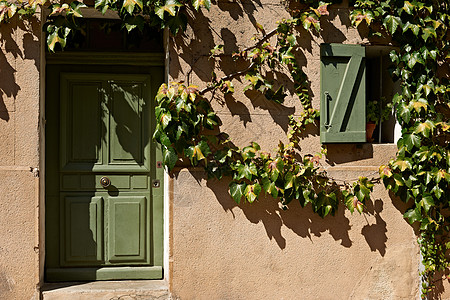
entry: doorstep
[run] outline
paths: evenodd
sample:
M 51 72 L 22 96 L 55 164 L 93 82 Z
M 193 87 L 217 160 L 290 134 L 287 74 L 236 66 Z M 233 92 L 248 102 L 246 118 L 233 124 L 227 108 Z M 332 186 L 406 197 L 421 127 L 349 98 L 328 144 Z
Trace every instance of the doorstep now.
M 101 300 L 163 300 L 170 299 L 170 295 L 167 282 L 163 280 L 135 280 L 133 281 L 100 281 L 84 283 L 79 282 L 53 283 L 48 283 L 43 286 L 42 291 L 42 300 Z

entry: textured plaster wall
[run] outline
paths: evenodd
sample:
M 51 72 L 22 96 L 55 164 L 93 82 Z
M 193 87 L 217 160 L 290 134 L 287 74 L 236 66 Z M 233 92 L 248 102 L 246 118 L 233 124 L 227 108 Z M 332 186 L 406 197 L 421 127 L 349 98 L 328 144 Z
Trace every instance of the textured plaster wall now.
M 365 215 L 351 214 L 342 207 L 335 217 L 329 216 L 323 219 L 312 213 L 310 207 L 303 209 L 296 203 L 291 204 L 289 210 L 283 211 L 273 199 L 263 198 L 252 204 L 236 205 L 227 193 L 227 181 L 206 180 L 203 171 L 195 169 L 182 169 L 173 175 L 170 185 L 170 268 L 171 289 L 174 298 L 185 299 L 415 299 L 419 297 L 419 255 L 414 229 L 401 217 L 406 208 L 402 202 L 391 197 L 381 184 L 376 185 Z M 181 80 L 203 87 L 210 77 L 214 62 L 208 60 L 209 50 L 217 44 L 224 44 L 225 54 L 253 45 L 250 39 L 256 32 L 256 22 L 262 24 L 267 31 L 274 29 L 276 21 L 288 16 L 284 7 L 277 1 L 219 1 L 207 13 L 204 9 L 183 37 L 177 38 L 171 45 L 169 73 L 172 80 Z M 241 93 L 245 82 L 234 81 L 236 94 L 224 97 L 220 93 L 212 103 L 223 122 L 221 130 L 227 132 L 238 146 L 245 146 L 255 139 L 265 151 L 272 151 L 281 139 L 285 143 L 289 114 L 299 114 L 302 108 L 296 97 L 288 97 L 282 105 L 270 103 L 262 96 L 252 92 Z M 322 22 L 322 35 L 311 35 L 300 28 L 298 41 L 305 51 L 297 57 L 309 78 L 314 107 L 319 107 L 320 89 L 320 42 L 350 43 L 367 43 L 356 29 L 350 28 L 346 3 L 331 10 L 329 20 Z M 351 181 L 361 176 L 375 176 L 379 165 L 387 162 L 396 153 L 395 145 L 365 144 L 361 146 L 351 145 L 335 145 L 328 147 L 328 158 L 322 162 L 330 174 L 338 179 Z M 316 153 L 320 148 L 318 128 L 312 127 L 301 144 L 302 153 Z M 225 55 L 219 65 L 227 73 L 239 70 L 239 65 Z M 276 81 L 287 82 L 286 74 L 275 74 Z M 288 93 L 292 96 L 292 87 L 288 86 Z
M 40 22 L 36 16 L 28 22 L 17 24 L 15 19 L 11 24 L 1 25 L 0 30 L 0 299 L 39 299 L 39 294 L 37 290 L 39 282 L 39 268 L 38 207 L 39 177 L 30 170 L 39 166 L 39 100 L 40 44 L 38 40 L 40 36 Z

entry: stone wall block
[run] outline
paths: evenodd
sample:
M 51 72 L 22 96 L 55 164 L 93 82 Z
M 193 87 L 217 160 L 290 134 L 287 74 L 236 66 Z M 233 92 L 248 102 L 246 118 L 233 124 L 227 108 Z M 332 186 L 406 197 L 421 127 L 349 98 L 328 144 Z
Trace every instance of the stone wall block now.
M 268 115 L 252 115 L 246 114 L 232 115 L 226 114 L 228 115 L 219 115 L 224 125 L 220 127 L 221 131 L 229 134 L 231 139 L 237 146 L 242 147 L 248 146 L 253 141 L 257 142 L 261 147 L 261 151 L 273 152 L 278 145 L 279 141 L 285 143 L 289 142 L 287 140 L 285 131 L 287 127 L 288 120 L 287 116 L 281 116 L 278 118 Z
M 17 61 L 17 69 L 18 71 L 16 81 L 21 88 L 16 99 L 16 107 L 17 111 L 16 120 L 16 125 L 15 160 L 17 165 L 34 166 L 38 166 L 39 162 L 39 109 L 40 89 L 39 60 L 33 59 L 23 59 Z M 39 50 L 39 48 L 34 49 Z
M 33 299 L 36 295 L 36 287 L 38 283 L 36 258 L 38 254 L 35 250 L 36 232 L 36 215 L 37 209 L 35 200 L 37 180 L 29 170 L 9 171 L 4 171 L 0 170 L 0 299 Z
M 14 165 L 14 152 L 15 130 L 15 115 L 15 113 L 8 114 L 8 120 L 0 118 L 0 146 L 1 144 L 0 151 L 0 166 Z M 2 112 L 0 112 L 0 116 L 2 116 Z

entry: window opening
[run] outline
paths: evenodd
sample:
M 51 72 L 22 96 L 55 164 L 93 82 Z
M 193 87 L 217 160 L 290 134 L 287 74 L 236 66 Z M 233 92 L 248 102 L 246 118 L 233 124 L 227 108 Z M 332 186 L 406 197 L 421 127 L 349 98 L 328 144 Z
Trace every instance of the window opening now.
M 376 105 L 378 109 L 378 123 L 374 131 L 371 143 L 395 143 L 395 134 L 396 120 L 392 111 L 392 101 L 394 94 L 400 91 L 400 87 L 399 82 L 393 82 L 391 75 L 389 74 L 389 70 L 391 63 L 389 56 L 389 53 L 393 48 L 389 46 L 367 46 L 366 49 L 366 104 L 371 101 L 376 101 Z

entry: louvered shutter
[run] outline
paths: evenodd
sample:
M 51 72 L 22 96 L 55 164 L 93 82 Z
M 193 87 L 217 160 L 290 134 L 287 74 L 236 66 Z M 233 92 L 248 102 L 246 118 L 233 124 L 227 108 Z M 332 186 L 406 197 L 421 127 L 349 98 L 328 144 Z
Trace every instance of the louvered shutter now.
M 320 107 L 321 111 L 320 122 L 320 137 L 321 143 L 349 143 L 366 142 L 366 135 L 365 130 L 366 124 L 365 101 L 365 48 L 360 45 L 328 44 L 321 44 L 321 102 Z

